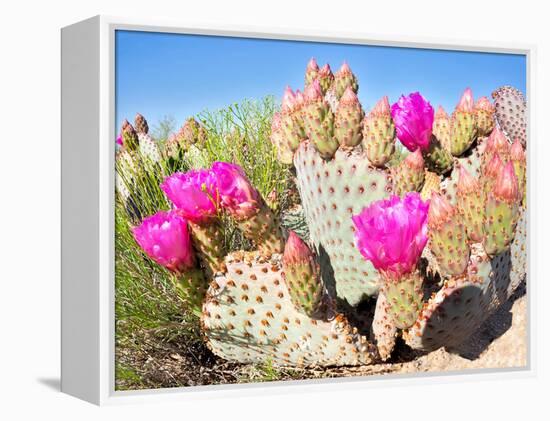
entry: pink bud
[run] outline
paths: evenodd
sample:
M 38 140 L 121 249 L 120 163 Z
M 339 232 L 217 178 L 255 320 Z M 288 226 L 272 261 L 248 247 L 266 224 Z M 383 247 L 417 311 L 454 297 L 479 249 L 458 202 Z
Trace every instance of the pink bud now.
M 357 105 L 359 102 L 357 96 L 351 87 L 347 87 L 345 91 L 340 100 L 339 105 Z
M 282 111 L 285 112 L 290 112 L 294 109 L 296 100 L 295 95 L 291 88 L 287 86 L 284 93 L 282 101 Z
M 479 182 L 462 166 L 460 166 L 459 171 L 459 178 L 457 187 L 457 191 L 463 193 L 469 193 L 479 191 L 480 187 Z
M 456 109 L 457 111 L 466 112 L 473 112 L 474 110 L 474 103 L 473 94 L 470 88 L 466 88 L 458 104 Z
M 303 93 L 299 90 L 296 90 L 295 95 L 295 109 L 300 109 L 302 106 L 304 102 L 304 97 Z
M 349 66 L 345 60 L 337 73 L 341 76 L 346 75 L 352 74 L 351 68 Z
M 415 192 L 409 192 L 401 199 L 393 194 L 389 199 L 374 202 L 362 210 L 360 214 L 352 216 L 355 229 L 354 233 L 357 247 L 365 259 L 371 261 L 374 267 L 389 279 L 397 280 L 414 270 L 421 255 L 427 241 L 427 218 L 429 203 L 422 201 L 419 194 Z
M 492 158 L 488 163 L 485 168 L 484 175 L 489 178 L 492 179 L 496 179 L 499 175 L 503 166 L 502 160 L 501 159 L 498 153 L 495 152 Z
M 116 139 L 116 144 L 120 145 L 118 146 L 123 146 L 123 140 L 121 135 L 118 135 Z
M 437 193 L 433 192 L 431 197 L 428 218 L 428 223 L 430 227 L 438 228 L 440 225 L 448 221 L 454 214 L 456 212 L 445 196 Z
M 439 119 L 449 119 L 449 116 L 442 106 L 440 105 L 437 110 L 434 117 L 436 120 Z
M 495 197 L 508 203 L 513 203 L 517 201 L 519 189 L 517 177 L 515 173 L 514 167 L 512 162 L 507 162 L 509 163 L 502 167 L 499 175 L 495 182 L 494 187 L 493 193 Z
M 319 71 L 319 77 L 324 77 L 332 75 L 332 71 L 329 64 L 327 62 Z
M 133 235 L 136 241 L 146 254 L 157 263 L 174 272 L 183 272 L 192 268 L 195 264 L 195 260 L 186 220 L 175 211 L 165 212 L 161 211 L 144 219 L 140 225 L 132 229 Z
M 522 145 L 517 137 L 511 147 L 510 152 L 511 159 L 514 161 L 525 161 L 526 157 L 525 152 Z
M 415 151 L 411 153 L 405 158 L 404 163 L 410 168 L 415 170 L 419 170 L 423 169 L 424 165 L 424 161 L 421 150 L 420 149 L 416 149 Z
M 313 254 L 307 245 L 299 236 L 294 233 L 294 231 L 290 231 L 284 250 L 283 259 L 283 266 L 292 265 L 310 262 L 313 258 Z
M 316 79 L 306 87 L 304 93 L 304 98 L 305 102 L 314 102 L 323 99 L 322 89 L 321 88 L 320 83 L 318 79 Z
M 369 115 L 371 117 L 386 116 L 390 115 L 391 111 L 389 101 L 387 96 L 384 96 L 378 101 L 370 112 Z
M 318 71 L 319 69 L 317 62 L 315 58 L 311 58 L 307 65 L 306 70 L 307 71 Z
M 245 174 L 243 169 L 239 165 L 223 162 L 214 162 L 211 170 L 214 175 L 223 207 L 235 218 L 239 220 L 248 219 L 259 212 L 261 205 L 261 198 L 257 190 L 251 184 Z
M 475 106 L 475 110 L 481 110 L 485 111 L 492 112 L 494 111 L 494 107 L 493 105 L 487 97 L 483 96 L 476 101 Z
M 508 141 L 502 131 L 496 126 L 491 133 L 488 140 L 487 145 L 486 152 L 495 152 L 502 153 L 506 155 L 510 152 L 510 145 Z

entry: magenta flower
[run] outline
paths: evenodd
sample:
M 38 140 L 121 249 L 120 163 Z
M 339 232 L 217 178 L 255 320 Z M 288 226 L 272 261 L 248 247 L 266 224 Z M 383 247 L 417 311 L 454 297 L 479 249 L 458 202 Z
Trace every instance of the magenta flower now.
M 375 268 L 383 275 L 392 280 L 398 280 L 404 275 L 414 270 L 428 239 L 427 219 L 429 202 L 423 202 L 417 192 L 409 192 L 402 200 L 397 196 L 393 195 L 388 199 L 375 202 L 363 209 L 361 213 L 352 217 L 355 228 L 356 245 L 365 259 L 371 261 Z
M 261 206 L 261 198 L 258 192 L 251 184 L 245 174 L 243 169 L 239 165 L 223 162 L 215 162 L 212 166 L 212 172 L 215 178 L 221 200 L 222 206 L 235 218 L 239 220 L 247 219 L 256 214 L 259 210 Z
M 120 145 L 118 146 L 123 146 L 123 142 L 122 137 L 121 135 L 118 135 L 116 139 L 116 144 Z
M 216 216 L 219 205 L 219 196 L 217 192 L 215 176 L 208 170 L 191 170 L 186 173 L 175 173 L 165 179 L 160 186 L 168 198 L 185 218 L 194 223 L 203 224 L 213 220 Z
M 192 268 L 195 264 L 195 260 L 186 219 L 175 211 L 160 211 L 155 214 L 144 219 L 140 225 L 133 228 L 132 232 L 136 241 L 146 254 L 154 261 L 172 271 L 177 272 L 183 272 Z
M 433 108 L 427 100 L 417 91 L 406 96 L 401 96 L 397 103 L 393 104 L 391 108 L 392 117 L 395 125 L 397 136 L 401 142 L 409 151 L 413 152 L 419 148 L 425 152 L 429 147 L 430 139 L 432 132 L 432 128 L 434 117 L 434 112 Z

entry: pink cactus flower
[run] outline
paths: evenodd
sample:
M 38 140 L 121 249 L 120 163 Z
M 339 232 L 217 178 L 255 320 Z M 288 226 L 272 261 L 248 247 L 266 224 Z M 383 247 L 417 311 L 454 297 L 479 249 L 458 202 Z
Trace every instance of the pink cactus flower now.
M 462 95 L 460 100 L 456 108 L 457 111 L 464 112 L 473 112 L 474 110 L 474 102 L 472 90 L 470 88 L 466 88 Z
M 215 162 L 212 166 L 212 172 L 215 178 L 221 200 L 222 205 L 235 219 L 240 220 L 248 219 L 257 213 L 261 206 L 261 198 L 257 190 L 251 184 L 245 174 L 243 169 L 239 165 L 223 162 Z
M 174 272 L 184 272 L 195 266 L 195 259 L 186 220 L 176 211 L 161 211 L 144 219 L 140 225 L 133 228 L 132 232 L 135 239 L 138 244 L 149 257 L 158 264 Z
M 415 192 L 409 192 L 402 200 L 398 196 L 392 195 L 389 199 L 377 201 L 363 209 L 361 213 L 352 217 L 355 228 L 356 245 L 365 259 L 371 261 L 375 268 L 380 271 L 382 275 L 391 280 L 398 280 L 404 275 L 412 272 L 415 268 L 428 239 L 427 222 L 429 203 L 422 201 L 420 195 Z
M 169 199 L 175 206 L 178 211 L 188 220 L 198 224 L 204 224 L 213 220 L 217 215 L 220 200 L 217 192 L 215 176 L 208 170 L 192 170 L 185 173 L 175 173 L 165 179 L 161 184 L 161 188 Z
M 434 117 L 434 112 L 433 108 L 427 100 L 417 91 L 406 96 L 401 96 L 397 103 L 393 104 L 391 109 L 392 115 L 395 125 L 397 136 L 401 142 L 408 150 L 412 152 L 419 148 L 423 151 L 428 150 L 432 133 L 432 128 Z
M 116 139 L 116 144 L 120 145 L 118 146 L 123 146 L 123 140 L 121 135 L 118 135 Z

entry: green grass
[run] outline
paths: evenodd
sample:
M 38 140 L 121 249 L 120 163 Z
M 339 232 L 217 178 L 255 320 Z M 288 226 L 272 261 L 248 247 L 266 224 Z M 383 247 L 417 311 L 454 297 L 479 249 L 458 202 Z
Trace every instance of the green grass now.
M 247 101 L 213 112 L 206 111 L 195 117 L 207 128 L 208 136 L 204 144 L 191 146 L 175 166 L 163 157 L 159 162 L 154 162 L 137 151 L 132 153 L 133 165 L 125 165 L 123 159 L 117 159 L 117 170 L 128 188 L 130 196 L 126 201 L 118 193 L 115 214 L 115 275 L 116 297 L 115 302 L 117 358 L 116 382 L 118 388 L 160 387 L 190 384 L 188 380 L 149 381 L 143 361 L 157 358 L 154 352 L 162 352 L 174 343 L 185 344 L 185 349 L 205 349 L 201 338 L 197 317 L 191 313 L 175 292 L 169 272 L 146 257 L 133 239 L 131 228 L 145 217 L 170 206 L 158 184 L 174 170 L 185 171 L 191 168 L 207 168 L 215 161 L 233 162 L 241 165 L 256 188 L 265 196 L 275 190 L 281 199 L 277 206 L 282 210 L 290 206 L 286 192 L 291 186 L 291 174 L 288 167 L 278 163 L 276 153 L 269 139 L 272 117 L 276 107 L 272 97 L 260 101 Z M 231 221 L 223 219 L 224 233 L 229 251 L 250 247 L 250 243 L 244 239 Z M 279 374 L 275 368 L 265 365 L 252 370 L 253 378 L 279 379 Z M 248 374 L 234 376 L 235 381 L 246 381 Z M 150 346 L 151 338 L 159 342 L 158 346 Z

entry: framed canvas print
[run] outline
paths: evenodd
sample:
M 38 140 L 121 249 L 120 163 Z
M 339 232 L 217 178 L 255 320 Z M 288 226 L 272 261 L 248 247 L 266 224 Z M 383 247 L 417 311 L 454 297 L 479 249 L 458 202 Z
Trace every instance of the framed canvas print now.
M 62 391 L 96 403 L 174 397 L 237 393 L 246 385 L 286 388 L 329 387 L 346 381 L 384 377 L 413 384 L 418 375 L 530 372 L 528 249 L 529 159 L 533 146 L 529 138 L 532 47 L 422 43 L 417 40 L 389 40 L 345 34 L 257 32 L 228 28 L 197 28 L 97 17 L 62 29 Z

